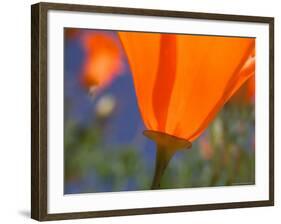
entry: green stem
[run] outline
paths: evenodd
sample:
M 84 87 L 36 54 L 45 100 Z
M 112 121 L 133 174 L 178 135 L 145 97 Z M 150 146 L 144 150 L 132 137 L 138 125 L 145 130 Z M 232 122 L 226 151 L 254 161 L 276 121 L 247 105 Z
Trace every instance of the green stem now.
M 150 130 L 145 130 L 143 133 L 146 137 L 153 141 L 157 144 L 156 155 L 156 160 L 155 167 L 154 176 L 152 184 L 151 189 L 159 189 L 160 185 L 161 179 L 167 166 L 173 155 L 174 155 L 176 151 L 191 148 L 192 144 L 192 143 L 185 139 L 179 138 L 175 136 L 167 134 L 162 132 Z
M 168 164 L 175 152 L 175 150 L 167 148 L 167 147 L 159 145 L 157 145 L 156 154 L 156 161 L 155 165 L 154 176 L 152 184 L 151 189 L 160 189 L 160 185 L 161 179 Z

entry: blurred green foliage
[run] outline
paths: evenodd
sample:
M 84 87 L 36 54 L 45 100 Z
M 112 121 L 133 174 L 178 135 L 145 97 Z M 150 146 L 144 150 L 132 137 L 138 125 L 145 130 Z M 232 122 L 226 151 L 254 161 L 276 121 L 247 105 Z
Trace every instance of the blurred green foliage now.
M 255 183 L 254 118 L 254 104 L 240 105 L 229 103 L 225 106 L 202 136 L 194 142 L 191 149 L 178 152 L 171 161 L 162 179 L 161 188 L 179 188 L 236 185 Z M 96 118 L 95 122 L 91 125 L 87 126 L 82 126 L 68 119 L 65 123 L 65 193 L 77 193 L 132 190 L 145 190 L 150 189 L 154 169 L 153 158 L 149 161 L 138 145 L 131 143 L 124 145 L 110 145 L 106 144 L 106 137 L 104 133 L 104 125 L 107 121 L 103 119 Z

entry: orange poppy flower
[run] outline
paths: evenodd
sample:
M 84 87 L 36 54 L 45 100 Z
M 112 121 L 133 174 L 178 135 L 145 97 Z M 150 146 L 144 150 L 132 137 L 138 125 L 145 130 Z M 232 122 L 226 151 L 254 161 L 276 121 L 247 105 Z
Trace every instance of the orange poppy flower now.
M 126 51 L 133 75 L 135 87 L 139 105 L 144 122 L 148 129 L 165 133 L 189 140 L 193 141 L 201 134 L 224 104 L 231 96 L 254 72 L 254 63 L 242 70 L 247 58 L 254 48 L 254 38 L 246 38 L 184 35 L 123 32 L 118 32 Z
M 85 62 L 83 68 L 82 77 L 82 81 L 83 85 L 87 88 L 96 87 L 96 86 L 101 89 L 109 85 L 116 76 L 119 75 L 122 69 L 122 65 L 121 52 L 116 40 L 112 37 L 103 33 L 94 33 L 86 35 L 83 39 L 83 44 L 85 51 L 86 57 Z
M 191 142 L 195 140 L 206 128 L 218 112 L 226 102 L 253 73 L 255 66 L 246 66 L 246 70 L 243 67 L 250 54 L 254 51 L 255 41 L 253 38 L 224 37 L 214 36 L 182 35 L 133 32 L 119 32 L 119 36 L 126 52 L 133 76 L 136 93 L 141 114 L 146 127 L 150 131 L 145 131 L 144 134 L 156 142 L 158 147 L 157 154 L 156 171 L 152 188 L 158 188 L 161 175 L 173 153 L 181 147 L 191 147 Z M 181 144 L 185 141 L 186 144 Z

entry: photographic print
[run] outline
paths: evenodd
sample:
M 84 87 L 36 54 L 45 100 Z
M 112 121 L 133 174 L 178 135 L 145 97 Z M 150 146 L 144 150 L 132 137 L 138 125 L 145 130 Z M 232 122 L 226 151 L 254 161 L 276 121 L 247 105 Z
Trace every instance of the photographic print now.
M 31 37 L 32 41 L 31 54 L 31 109 L 32 113 L 31 170 L 31 217 L 39 221 L 177 212 L 265 206 L 274 206 L 274 17 L 248 16 L 190 12 L 50 3 L 39 3 L 31 6 Z
M 165 189 L 211 187 L 241 185 L 251 185 L 255 183 L 255 37 L 238 37 L 160 33 L 113 31 L 86 29 L 64 28 L 64 179 L 64 194 Z

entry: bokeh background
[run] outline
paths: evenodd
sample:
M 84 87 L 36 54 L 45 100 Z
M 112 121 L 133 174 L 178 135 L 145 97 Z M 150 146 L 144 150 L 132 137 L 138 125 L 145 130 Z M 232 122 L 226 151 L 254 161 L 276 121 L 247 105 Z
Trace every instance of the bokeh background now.
M 96 30 L 65 28 L 64 37 L 64 155 L 64 194 L 141 190 L 149 190 L 153 175 L 155 156 L 155 146 L 153 142 L 143 136 L 142 132 L 145 128 L 138 109 L 131 72 L 126 58 L 116 32 Z M 178 152 L 172 159 L 163 177 L 161 184 L 162 189 L 198 187 L 221 186 L 255 184 L 255 109 L 254 105 L 255 93 L 255 82 L 254 77 L 245 83 L 223 108 L 206 130 L 193 144 L 191 149 Z M 99 81 L 99 87 L 92 87 L 88 77 L 88 70 L 97 63 L 102 63 L 96 60 L 96 52 L 102 52 L 102 40 L 106 46 L 113 49 L 110 54 L 110 58 L 117 61 L 106 65 L 111 69 L 105 72 L 107 77 L 103 82 Z

